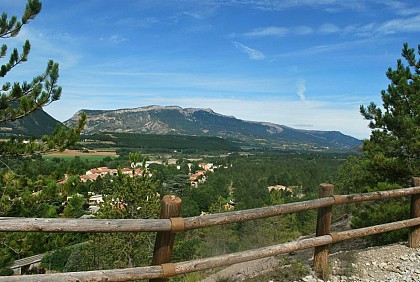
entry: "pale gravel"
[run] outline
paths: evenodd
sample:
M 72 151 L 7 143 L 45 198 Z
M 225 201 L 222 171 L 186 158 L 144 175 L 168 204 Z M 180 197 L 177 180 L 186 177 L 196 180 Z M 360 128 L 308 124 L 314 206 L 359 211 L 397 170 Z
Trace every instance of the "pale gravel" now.
M 386 281 L 387 282 L 398 282 L 402 281 L 409 282 L 420 281 L 420 248 L 410 248 L 404 243 L 373 247 L 361 250 L 337 253 L 330 256 L 330 260 L 332 267 L 332 274 L 328 281 L 335 282 L 357 281 L 368 282 Z M 324 281 L 313 277 L 316 275 L 312 274 L 302 278 L 302 281 L 307 282 Z M 351 256 L 351 261 L 345 261 Z
M 347 282 L 351 281 L 372 282 L 411 282 L 420 281 L 420 248 L 415 249 L 407 247 L 406 243 L 399 243 L 390 245 L 373 247 L 362 249 L 336 252 L 331 254 L 329 258 L 331 266 L 331 274 L 328 281 L 333 282 Z M 258 280 L 257 276 L 281 269 L 280 261 L 277 257 L 273 257 L 234 265 L 228 267 L 206 278 L 201 282 L 234 281 L 246 281 L 252 278 L 256 281 L 266 281 L 268 280 Z M 322 282 L 322 279 L 317 278 L 313 272 L 297 281 L 310 282 Z M 312 259 L 305 259 L 304 263 L 312 265 Z M 273 282 L 276 280 L 269 280 L 267 281 Z

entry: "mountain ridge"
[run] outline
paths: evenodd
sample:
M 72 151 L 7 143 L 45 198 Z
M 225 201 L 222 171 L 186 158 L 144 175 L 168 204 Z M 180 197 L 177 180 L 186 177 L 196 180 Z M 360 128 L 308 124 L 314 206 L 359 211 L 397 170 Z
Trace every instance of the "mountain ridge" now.
M 250 144 L 264 145 L 268 147 L 281 147 L 293 145 L 303 148 L 320 149 L 334 149 L 349 150 L 359 145 L 361 141 L 356 138 L 344 134 L 338 131 L 325 131 L 296 129 L 283 125 L 267 122 L 248 121 L 217 113 L 209 108 L 184 108 L 177 106 L 166 106 L 150 105 L 150 106 L 109 110 L 93 110 L 83 109 L 79 111 L 71 118 L 63 123 L 68 126 L 74 126 L 81 112 L 85 112 L 89 118 L 84 131 L 85 134 L 94 134 L 104 132 L 115 132 L 157 134 L 192 135 L 203 136 L 214 136 L 244 141 Z
M 0 129 L 0 134 L 4 136 L 20 135 L 29 136 L 36 136 L 49 135 L 53 133 L 57 125 L 61 125 L 62 123 L 55 119 L 47 113 L 42 109 L 40 109 L 23 118 L 14 121 L 1 124 Z

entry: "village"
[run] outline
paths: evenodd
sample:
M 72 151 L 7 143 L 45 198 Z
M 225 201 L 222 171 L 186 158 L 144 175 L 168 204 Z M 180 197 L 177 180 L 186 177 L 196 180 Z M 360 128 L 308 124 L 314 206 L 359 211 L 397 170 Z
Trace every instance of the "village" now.
M 98 167 L 87 170 L 85 174 L 79 176 L 79 178 L 82 183 L 93 182 L 101 178 L 108 176 L 116 176 L 120 173 L 131 177 L 144 176 L 146 173 L 150 178 L 153 174 L 149 170 L 149 166 L 152 164 L 162 164 L 162 162 L 154 161 L 145 161 L 144 167 L 142 163 L 131 164 L 131 167 L 124 167 L 120 169 L 105 167 Z M 188 175 L 189 184 L 192 189 L 198 188 L 200 184 L 206 182 L 208 174 L 213 172 L 217 169 L 223 167 L 220 165 L 215 165 L 212 163 L 208 163 L 202 162 L 198 163 L 198 169 L 193 171 L 194 164 L 190 162 L 187 164 L 189 172 Z M 88 218 L 93 217 L 99 210 L 101 205 L 104 201 L 103 194 L 97 194 L 94 192 L 90 191 L 86 193 L 88 197 L 87 202 L 88 207 L 87 209 L 87 213 L 81 217 Z M 269 192 L 276 191 L 281 191 L 287 195 L 292 195 L 293 193 L 292 189 L 283 185 L 278 184 L 276 185 L 268 186 L 267 188 Z M 233 195 L 235 191 L 231 191 L 231 197 L 228 198 L 224 206 L 224 211 L 233 211 L 236 203 Z M 74 196 L 83 197 L 83 195 L 76 193 L 76 194 L 67 196 L 65 202 L 61 205 L 66 206 L 69 200 Z M 64 179 L 57 182 L 57 184 L 62 185 L 67 183 L 69 178 L 67 174 Z M 177 170 L 181 170 L 181 166 L 176 164 L 173 160 L 170 165 L 175 165 Z M 209 213 L 207 212 L 202 212 L 201 215 Z M 227 166 L 222 168 L 228 169 Z
M 144 167 L 142 163 L 131 164 L 131 167 L 124 167 L 120 169 L 105 167 L 98 167 L 87 170 L 85 174 L 79 176 L 80 182 L 84 183 L 93 182 L 101 178 L 108 176 L 116 176 L 120 173 L 131 177 L 144 176 L 146 173 L 149 178 L 153 175 L 149 170 L 149 166 L 152 164 L 162 164 L 161 162 L 155 161 L 145 161 Z M 189 173 L 189 183 L 192 188 L 197 188 L 199 184 L 206 182 L 206 175 L 209 173 L 213 173 L 216 168 L 221 166 L 216 166 L 212 163 L 205 163 L 203 162 L 198 164 L 199 169 L 192 172 L 191 170 L 193 166 L 193 163 L 188 163 Z M 104 203 L 103 195 L 91 191 L 87 193 L 89 197 L 86 203 L 89 205 L 88 210 L 89 215 L 85 215 L 82 217 L 89 217 L 99 211 L 101 203 Z M 61 205 L 67 205 L 68 201 L 75 196 L 83 197 L 83 195 L 77 193 L 74 195 L 68 195 L 65 202 Z M 67 183 L 70 177 L 66 174 L 64 179 L 57 182 L 58 185 L 63 185 Z M 181 170 L 181 166 L 176 164 L 175 162 L 170 162 L 170 165 L 175 165 L 177 170 Z M 231 207 L 233 207 L 234 203 L 230 201 Z

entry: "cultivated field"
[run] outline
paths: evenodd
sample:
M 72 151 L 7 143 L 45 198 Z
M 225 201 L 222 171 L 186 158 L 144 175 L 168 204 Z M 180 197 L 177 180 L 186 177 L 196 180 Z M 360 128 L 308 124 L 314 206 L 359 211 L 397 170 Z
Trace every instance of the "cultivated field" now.
M 104 151 L 100 151 L 90 150 L 87 152 L 85 152 L 77 150 L 66 150 L 62 152 L 54 152 L 43 155 L 44 158 L 55 158 L 55 157 L 67 159 L 72 158 L 76 156 L 78 156 L 82 158 L 97 159 L 101 159 L 108 156 L 111 157 L 116 157 L 118 156 L 114 150 Z

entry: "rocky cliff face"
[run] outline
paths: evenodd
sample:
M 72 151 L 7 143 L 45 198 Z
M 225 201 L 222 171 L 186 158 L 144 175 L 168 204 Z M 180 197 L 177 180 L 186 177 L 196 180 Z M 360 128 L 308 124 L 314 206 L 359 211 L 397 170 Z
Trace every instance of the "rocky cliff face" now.
M 344 149 L 350 149 L 360 144 L 360 140 L 336 131 L 316 131 L 300 130 L 277 124 L 260 122 L 244 121 L 231 116 L 227 116 L 216 113 L 212 109 L 190 108 L 183 108 L 176 106 L 163 107 L 159 106 L 148 106 L 138 108 L 111 110 L 106 111 L 100 110 L 82 110 L 88 115 L 88 122 L 84 133 L 91 134 L 103 132 L 116 132 L 162 134 L 173 134 L 207 136 L 215 136 L 236 139 L 248 142 L 263 142 L 277 144 L 299 144 L 299 146 L 311 146 L 327 148 Z M 80 111 L 63 124 L 73 126 L 76 124 Z

